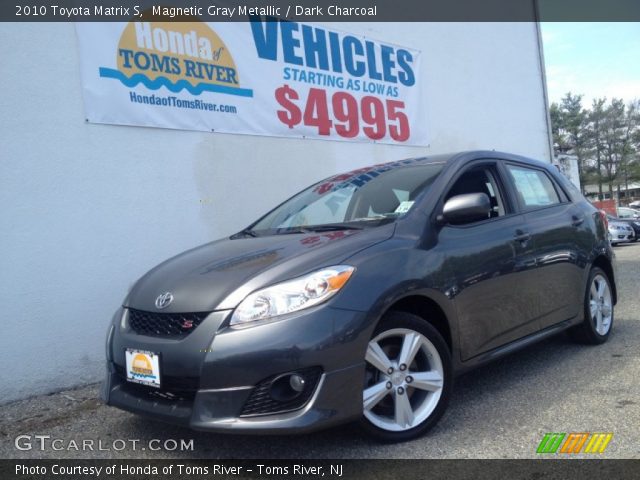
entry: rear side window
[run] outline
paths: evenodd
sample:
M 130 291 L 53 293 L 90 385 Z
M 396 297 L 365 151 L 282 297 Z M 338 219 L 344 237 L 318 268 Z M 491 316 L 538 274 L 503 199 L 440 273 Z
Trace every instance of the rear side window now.
M 525 210 L 530 210 L 547 206 L 561 203 L 559 196 L 550 179 L 543 171 L 514 165 L 506 165 L 514 185 L 520 203 Z

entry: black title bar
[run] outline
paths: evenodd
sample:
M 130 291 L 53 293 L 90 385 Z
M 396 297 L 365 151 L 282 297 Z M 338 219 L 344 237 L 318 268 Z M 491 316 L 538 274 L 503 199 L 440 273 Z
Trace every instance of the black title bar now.
M 164 480 L 184 478 L 193 480 L 214 478 L 222 480 L 230 479 L 301 480 L 417 480 L 462 479 L 466 480 L 501 479 L 614 479 L 618 480 L 635 479 L 640 466 L 640 460 L 619 460 L 585 459 L 559 460 L 554 459 L 536 460 L 316 460 L 311 459 L 295 460 L 192 460 L 188 459 L 158 460 L 0 460 L 0 476 L 3 480 L 24 479 L 62 479 L 66 480 L 85 479 L 145 479 Z
M 212 22 L 247 21 L 250 15 L 268 16 L 289 19 L 293 21 L 334 22 L 348 21 L 387 22 L 508 21 L 522 22 L 539 21 L 559 22 L 564 21 L 617 21 L 640 22 L 640 0 L 267 0 L 248 2 L 225 0 L 216 1 L 212 0 L 128 0 L 3 0 L 0 4 L 0 21 L 24 22 L 113 21 L 124 21 L 158 19 L 164 21 L 201 21 Z

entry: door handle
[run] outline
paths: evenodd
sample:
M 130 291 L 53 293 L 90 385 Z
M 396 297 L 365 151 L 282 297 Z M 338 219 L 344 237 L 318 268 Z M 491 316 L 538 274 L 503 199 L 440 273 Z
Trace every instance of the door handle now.
M 531 234 L 527 232 L 525 232 L 521 230 L 517 230 L 515 233 L 514 240 L 521 243 L 525 243 L 529 241 L 531 238 Z
M 581 225 L 584 221 L 584 216 L 572 215 L 572 226 L 577 226 Z

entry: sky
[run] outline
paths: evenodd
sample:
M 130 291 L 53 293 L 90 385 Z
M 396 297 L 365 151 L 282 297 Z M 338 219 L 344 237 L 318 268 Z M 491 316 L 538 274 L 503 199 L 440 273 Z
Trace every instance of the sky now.
M 623 99 L 627 102 L 635 98 L 640 98 L 640 23 L 579 23 L 541 22 L 549 101 L 558 103 L 567 92 L 583 95 L 583 107 L 590 107 L 594 98 L 605 97 L 609 100 L 614 97 Z

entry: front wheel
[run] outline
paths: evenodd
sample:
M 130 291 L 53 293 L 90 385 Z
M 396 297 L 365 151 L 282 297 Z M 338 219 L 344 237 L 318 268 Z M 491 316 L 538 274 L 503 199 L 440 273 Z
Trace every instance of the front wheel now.
M 452 382 L 451 354 L 447 345 L 437 330 L 420 317 L 402 312 L 389 312 L 381 321 L 368 345 L 365 357 L 366 369 L 363 393 L 363 428 L 371 435 L 380 440 L 389 442 L 404 441 L 420 436 L 436 424 L 445 410 L 449 400 Z
M 601 344 L 607 341 L 610 334 L 614 318 L 614 309 L 612 289 L 608 278 L 605 272 L 601 269 L 594 266 L 591 270 L 584 301 L 584 321 L 579 325 L 569 330 L 570 335 L 576 340 L 582 343 L 595 344 Z

